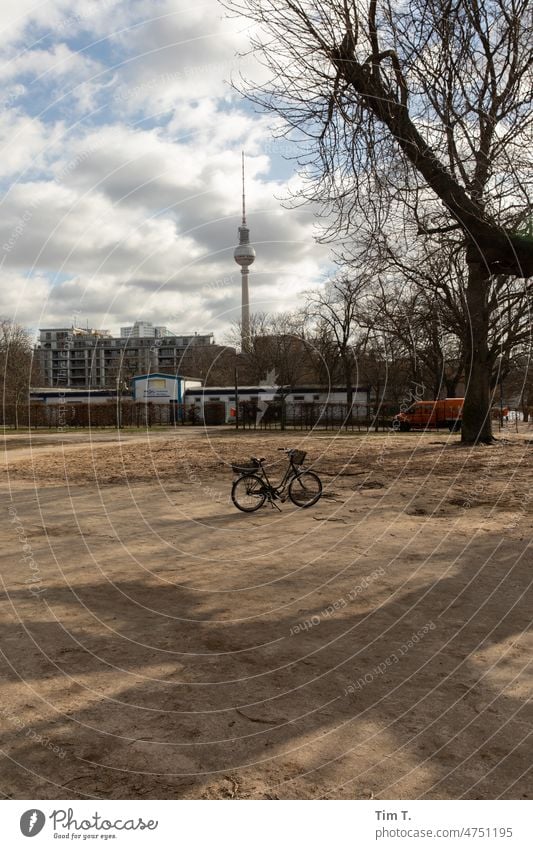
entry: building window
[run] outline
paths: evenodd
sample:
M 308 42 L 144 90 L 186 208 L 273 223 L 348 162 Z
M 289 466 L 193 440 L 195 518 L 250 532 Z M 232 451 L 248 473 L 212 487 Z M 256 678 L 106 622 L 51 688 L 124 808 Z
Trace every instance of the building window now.
M 320 397 L 319 395 L 314 395 L 313 398 L 314 401 L 319 401 Z
M 305 396 L 301 395 L 295 395 L 294 397 L 294 401 L 303 401 L 305 400 Z

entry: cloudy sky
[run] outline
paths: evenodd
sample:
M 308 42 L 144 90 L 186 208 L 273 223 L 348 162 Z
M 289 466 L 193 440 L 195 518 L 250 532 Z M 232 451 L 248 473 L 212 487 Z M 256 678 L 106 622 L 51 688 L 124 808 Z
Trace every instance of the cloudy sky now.
M 242 59 L 237 55 L 247 47 L 247 22 L 229 18 L 216 0 L 55 0 L 42 3 L 29 0 L 3 0 L 0 7 L 1 47 L 0 178 L 3 184 L 0 209 L 1 313 L 32 329 L 79 324 L 113 330 L 139 319 L 165 324 L 178 333 L 214 331 L 217 341 L 224 341 L 228 327 L 239 315 L 240 275 L 232 256 L 240 220 L 240 150 L 246 150 L 248 220 L 258 256 L 251 277 L 252 310 L 284 310 L 296 306 L 299 293 L 322 281 L 330 269 L 327 250 L 315 244 L 312 209 L 284 209 L 280 200 L 296 177 L 282 157 L 287 148 L 272 140 L 272 117 L 257 115 L 226 82 L 254 58 Z

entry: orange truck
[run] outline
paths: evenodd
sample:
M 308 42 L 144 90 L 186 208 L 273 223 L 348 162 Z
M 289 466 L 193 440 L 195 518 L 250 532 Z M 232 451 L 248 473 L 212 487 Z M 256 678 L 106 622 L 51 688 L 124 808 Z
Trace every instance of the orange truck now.
M 407 431 L 414 429 L 427 429 L 448 428 L 451 432 L 459 430 L 461 426 L 464 398 L 449 398 L 444 400 L 426 401 L 418 401 L 396 415 L 393 420 L 393 426 L 394 430 Z

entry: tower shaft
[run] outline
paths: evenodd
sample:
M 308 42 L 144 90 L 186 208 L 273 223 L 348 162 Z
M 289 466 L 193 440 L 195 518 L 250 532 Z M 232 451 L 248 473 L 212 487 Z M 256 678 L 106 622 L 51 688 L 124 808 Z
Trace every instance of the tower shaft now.
M 248 266 L 243 266 L 241 270 L 241 347 L 244 352 L 250 351 L 250 320 L 249 297 L 249 275 Z

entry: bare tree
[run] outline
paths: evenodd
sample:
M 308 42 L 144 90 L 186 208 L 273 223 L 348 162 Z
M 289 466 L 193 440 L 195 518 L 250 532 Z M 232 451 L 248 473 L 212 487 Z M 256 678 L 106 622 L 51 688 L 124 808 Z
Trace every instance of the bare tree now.
M 411 356 L 434 375 L 435 398 L 441 379 L 446 386 L 448 396 L 454 395 L 458 380 L 468 380 L 469 364 L 466 354 L 471 334 L 471 319 L 468 309 L 467 296 L 469 273 L 463 252 L 446 237 L 441 236 L 439 247 L 424 250 L 412 257 L 386 245 L 382 245 L 381 252 L 385 281 L 381 278 L 379 295 L 375 296 L 374 322 L 397 334 L 412 351 Z M 531 312 L 533 291 L 522 280 L 505 275 L 492 275 L 487 284 L 488 327 L 487 332 L 487 361 L 490 372 L 490 385 L 494 388 L 496 371 L 505 373 L 516 351 L 531 343 Z M 392 274 L 396 285 L 391 285 L 385 279 Z
M 323 334 L 325 328 L 329 339 L 334 341 L 336 353 L 342 368 L 343 381 L 346 388 L 348 411 L 352 410 L 353 400 L 354 380 L 356 372 L 357 358 L 364 350 L 369 332 L 361 326 L 360 316 L 363 297 L 369 282 L 367 277 L 360 276 L 356 278 L 348 275 L 342 275 L 330 281 L 324 288 L 308 293 L 307 302 L 307 313 L 310 319 L 314 321 Z
M 34 360 L 32 342 L 30 335 L 24 328 L 6 319 L 1 319 L 0 324 L 0 371 L 2 383 L 2 406 L 13 405 L 15 425 L 18 428 L 20 404 L 28 404 L 30 386 L 38 384 L 40 376 L 37 365 Z
M 522 413 L 524 422 L 528 422 L 533 414 L 533 367 L 531 361 L 531 351 L 525 348 L 516 351 L 511 361 L 507 363 L 507 367 L 500 377 L 500 387 L 505 386 L 505 394 L 508 400 L 515 403 Z
M 332 331 L 329 323 L 320 318 L 316 319 L 306 313 L 302 339 L 305 346 L 311 373 L 311 382 L 315 383 L 324 388 L 343 383 L 344 375 L 338 347 L 335 335 Z
M 235 369 L 239 363 L 239 356 L 236 352 L 235 348 L 221 345 L 212 344 L 210 345 L 190 345 L 180 357 L 178 369 L 182 374 L 201 379 L 205 386 L 222 386 L 233 385 Z
M 498 275 L 527 278 L 533 274 L 533 239 L 519 232 L 531 214 L 531 115 L 532 27 L 529 0 L 415 0 L 407 5 L 381 0 L 226 0 L 226 6 L 257 23 L 252 45 L 270 73 L 258 91 L 246 83 L 247 93 L 258 103 L 281 116 L 286 133 L 305 145 L 299 158 L 308 179 L 303 196 L 323 203 L 331 225 L 326 235 L 351 239 L 360 227 L 378 233 L 385 225 L 392 229 L 416 228 L 412 238 L 430 238 L 443 233 L 454 234 L 469 269 L 465 297 L 469 321 L 466 356 L 468 380 L 463 417 L 463 442 L 491 441 L 490 408 L 489 302 L 491 277 Z
M 306 337 L 305 318 L 299 311 L 273 314 L 263 313 L 252 314 L 250 318 L 250 342 L 247 351 L 241 353 L 238 358 L 239 377 L 252 384 L 258 384 L 266 379 L 280 386 L 293 386 L 314 380 L 314 366 L 312 344 Z M 237 344 L 241 334 L 240 323 L 236 321 L 229 338 L 230 343 Z
M 360 357 L 359 368 L 362 382 L 368 385 L 374 400 L 374 410 L 377 418 L 382 412 L 386 415 L 393 412 L 397 412 L 402 403 L 407 404 L 422 396 L 420 386 L 413 376 L 406 348 L 396 335 L 373 330 L 371 334 L 364 354 Z
M 373 298 L 368 313 L 375 328 L 380 330 L 387 338 L 398 340 L 403 348 L 404 355 L 408 363 L 411 382 L 423 387 L 428 398 L 438 398 L 444 388 L 448 397 L 454 397 L 456 387 L 464 371 L 464 355 L 460 339 L 444 325 L 441 305 L 433 292 L 401 280 L 393 285 L 385 285 L 381 282 Z

